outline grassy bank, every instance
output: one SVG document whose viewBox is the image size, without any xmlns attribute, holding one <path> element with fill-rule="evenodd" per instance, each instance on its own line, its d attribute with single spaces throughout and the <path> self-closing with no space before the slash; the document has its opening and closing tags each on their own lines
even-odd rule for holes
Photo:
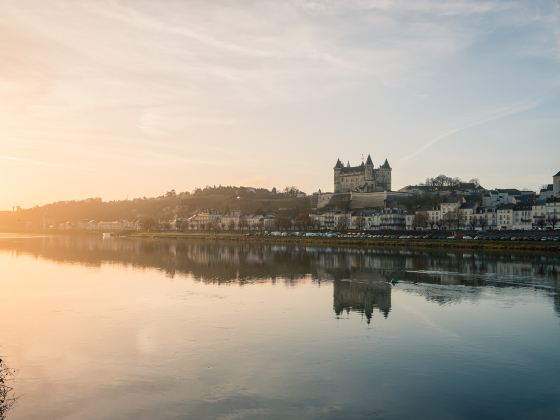
<svg viewBox="0 0 560 420">
<path fill-rule="evenodd" d="M 128 237 L 151 238 L 215 240 L 270 244 L 292 244 L 326 246 L 353 246 L 377 248 L 394 248 L 426 250 L 469 250 L 492 251 L 517 251 L 560 254 L 560 242 L 542 241 L 506 241 L 472 240 L 455 239 L 451 240 L 423 239 L 396 239 L 374 238 L 333 238 L 311 237 L 278 237 L 254 235 L 248 235 L 225 233 L 199 233 L 167 232 L 137 232 L 124 235 Z"/>
</svg>

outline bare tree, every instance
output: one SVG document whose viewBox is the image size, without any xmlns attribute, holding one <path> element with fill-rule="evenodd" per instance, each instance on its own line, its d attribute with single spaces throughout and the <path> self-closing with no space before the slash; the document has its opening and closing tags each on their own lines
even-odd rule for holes
<svg viewBox="0 0 560 420">
<path fill-rule="evenodd" d="M 346 217 L 342 217 L 338 218 L 336 229 L 341 232 L 346 231 L 348 226 L 348 225 Z"/>
<path fill-rule="evenodd" d="M 555 211 L 554 213 L 549 215 L 547 219 L 549 225 L 550 224 L 552 227 L 552 229 L 555 229 L 555 227 L 558 222 L 558 217 Z"/>
<path fill-rule="evenodd" d="M 358 216 L 355 221 L 357 231 L 358 230 L 364 230 L 366 226 L 366 221 L 365 217 L 361 216 Z"/>
<path fill-rule="evenodd" d="M 413 224 L 415 229 L 418 228 L 423 228 L 427 226 L 429 222 L 428 216 L 426 212 L 420 211 L 422 212 L 416 212 Z"/>
<path fill-rule="evenodd" d="M 208 225 L 208 229 L 212 231 L 216 231 L 219 230 L 220 226 L 218 219 L 214 218 L 213 218 L 209 220 Z"/>
<path fill-rule="evenodd" d="M 0 419 L 2 420 L 6 418 L 6 414 L 12 407 L 15 403 L 16 399 L 13 394 L 13 387 L 9 385 L 12 378 L 14 374 L 13 370 L 7 367 L 2 359 L 0 357 Z"/>
<path fill-rule="evenodd" d="M 185 220 L 180 223 L 179 230 L 184 232 L 189 230 L 190 224 L 188 220 Z"/>
<path fill-rule="evenodd" d="M 155 219 L 151 217 L 142 217 L 139 222 L 141 229 L 148 231 L 151 231 L 157 228 L 157 223 Z"/>
<path fill-rule="evenodd" d="M 283 191 L 284 194 L 291 196 L 295 196 L 299 193 L 301 192 L 297 187 L 293 186 L 286 186 Z"/>
<path fill-rule="evenodd" d="M 471 230 L 475 230 L 477 226 L 479 221 L 477 216 L 475 215 L 471 215 L 471 216 L 469 219 L 469 224 L 471 228 Z"/>
<path fill-rule="evenodd" d="M 487 219 L 485 216 L 486 215 L 480 215 L 478 219 L 478 223 L 482 230 L 484 230 L 484 229 L 487 225 L 488 224 Z"/>
<path fill-rule="evenodd" d="M 239 218 L 238 227 L 241 232 L 242 232 L 249 227 L 249 224 L 246 217 L 244 216 L 240 216 Z"/>
<path fill-rule="evenodd" d="M 546 226 L 547 222 L 544 216 L 541 216 L 536 219 L 536 224 L 539 229 L 543 229 Z"/>
<path fill-rule="evenodd" d="M 301 213 L 296 217 L 295 222 L 296 225 L 298 230 L 300 230 L 305 231 L 309 229 L 312 224 L 311 217 L 310 219 L 309 214 L 305 213 Z"/>
<path fill-rule="evenodd" d="M 291 229 L 292 225 L 292 221 L 286 216 L 278 216 L 276 219 L 276 225 L 278 230 L 287 230 Z"/>
</svg>

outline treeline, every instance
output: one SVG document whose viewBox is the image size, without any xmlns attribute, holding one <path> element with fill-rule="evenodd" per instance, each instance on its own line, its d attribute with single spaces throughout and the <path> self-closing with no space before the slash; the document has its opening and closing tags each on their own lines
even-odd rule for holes
<svg viewBox="0 0 560 420">
<path fill-rule="evenodd" d="M 82 220 L 112 221 L 117 220 L 137 220 L 149 218 L 156 220 L 168 220 L 176 216 L 188 217 L 201 210 L 210 209 L 225 213 L 232 211 L 239 211 L 243 214 L 281 214 L 292 216 L 308 211 L 310 207 L 310 200 L 294 187 L 287 187 L 281 191 L 259 188 L 228 186 L 209 186 L 189 192 L 178 192 L 172 190 L 158 197 L 146 197 L 124 200 L 104 201 L 100 198 L 91 198 L 83 200 L 63 201 L 26 209 L 19 209 L 14 212 L 0 212 L 0 229 L 44 229 L 67 221 L 74 222 Z"/>
<path fill-rule="evenodd" d="M 435 177 L 431 177 L 427 178 L 425 182 L 419 185 L 431 188 L 434 190 L 451 190 L 463 188 L 468 186 L 475 189 L 481 187 L 478 179 L 474 178 L 468 181 L 464 181 L 457 177 L 450 177 L 442 174 Z"/>
</svg>

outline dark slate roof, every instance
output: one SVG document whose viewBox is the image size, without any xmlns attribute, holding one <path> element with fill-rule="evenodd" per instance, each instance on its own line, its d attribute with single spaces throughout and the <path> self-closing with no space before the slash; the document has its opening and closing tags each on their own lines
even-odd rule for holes
<svg viewBox="0 0 560 420">
<path fill-rule="evenodd" d="M 502 193 L 507 193 L 511 195 L 516 195 L 521 194 L 521 191 L 517 189 L 496 189 L 497 192 Z"/>
<path fill-rule="evenodd" d="M 362 173 L 364 169 L 364 164 L 362 161 L 361 165 L 353 167 L 351 166 L 343 167 L 339 168 L 341 169 L 341 173 Z"/>
<path fill-rule="evenodd" d="M 384 163 L 383 163 L 382 167 L 387 169 L 391 169 L 391 168 L 389 164 L 387 159 L 386 158 Z"/>
<path fill-rule="evenodd" d="M 343 165 L 339 158 L 338 158 L 336 163 L 335 168 L 343 168 Z"/>
<path fill-rule="evenodd" d="M 555 173 L 557 174 L 552 177 L 559 177 L 560 175 L 560 170 L 558 173 Z"/>
<path fill-rule="evenodd" d="M 546 188 L 542 188 L 540 191 L 541 193 L 544 192 L 549 191 L 553 191 L 553 184 L 548 184 Z"/>
<path fill-rule="evenodd" d="M 501 210 L 513 210 L 515 206 L 513 205 L 515 204 L 505 204 L 501 205 L 496 209 Z"/>
<path fill-rule="evenodd" d="M 370 155 L 368 153 L 367 161 L 366 159 L 366 164 L 373 165 L 373 163 Z"/>
</svg>

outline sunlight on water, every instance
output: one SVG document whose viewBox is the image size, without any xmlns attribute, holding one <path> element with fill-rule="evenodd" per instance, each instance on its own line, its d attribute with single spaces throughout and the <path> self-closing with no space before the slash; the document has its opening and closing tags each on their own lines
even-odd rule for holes
<svg viewBox="0 0 560 420">
<path fill-rule="evenodd" d="M 411 413 L 422 413 L 422 418 L 556 418 L 560 413 L 560 352 L 559 257 L 419 252 L 146 240 L 54 236 L 30 238 L 11 237 L 0 240 L 1 291 L 0 353 L 5 364 L 15 372 L 10 381 L 17 402 L 4 414 L 7 419 L 42 418 L 98 418 L 339 419 L 411 418 Z"/>
</svg>

